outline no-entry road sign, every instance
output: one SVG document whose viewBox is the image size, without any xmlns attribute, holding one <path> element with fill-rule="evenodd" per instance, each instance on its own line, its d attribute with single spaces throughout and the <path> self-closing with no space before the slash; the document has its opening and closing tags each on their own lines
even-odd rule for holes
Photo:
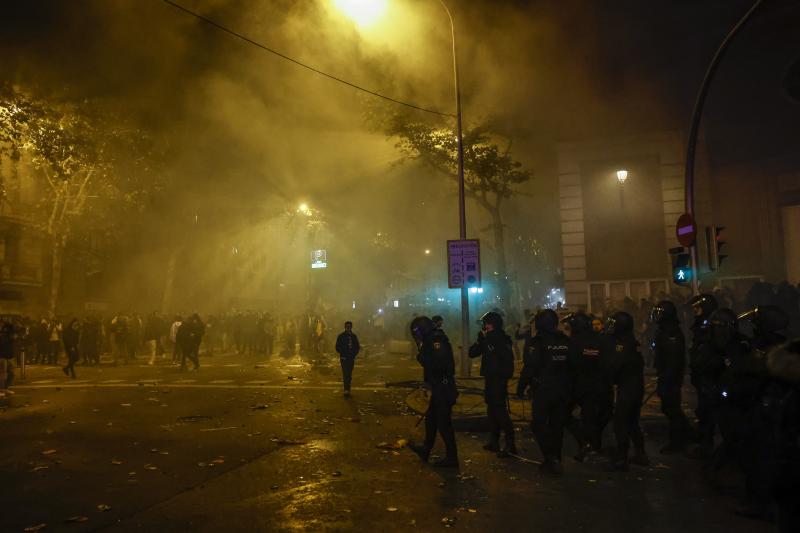
<svg viewBox="0 0 800 533">
<path fill-rule="evenodd" d="M 448 288 L 479 287 L 481 283 L 480 264 L 480 251 L 479 240 L 475 239 L 471 240 L 447 240 L 448 252 Z"/>
<path fill-rule="evenodd" d="M 676 235 L 677 239 L 682 246 L 687 247 L 694 246 L 697 234 L 697 228 L 696 223 L 692 215 L 685 213 L 679 217 L 676 226 Z"/>
</svg>

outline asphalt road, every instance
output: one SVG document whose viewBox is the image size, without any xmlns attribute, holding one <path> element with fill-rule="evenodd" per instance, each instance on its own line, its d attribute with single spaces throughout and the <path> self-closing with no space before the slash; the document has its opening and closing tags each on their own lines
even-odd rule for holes
<svg viewBox="0 0 800 533">
<path fill-rule="evenodd" d="M 730 512 L 737 501 L 730 485 L 723 494 L 704 483 L 696 463 L 682 457 L 660 457 L 656 451 L 664 431 L 663 421 L 651 409 L 645 425 L 653 466 L 624 473 L 610 473 L 602 456 L 580 465 L 567 458 L 563 479 L 540 476 L 535 464 L 498 458 L 480 449 L 486 435 L 464 432 L 457 434 L 462 466 L 457 471 L 436 471 L 402 446 L 402 439 L 421 439 L 422 427 L 414 427 L 418 416 L 408 408 L 409 389 L 384 386 L 386 382 L 420 379 L 420 370 L 410 358 L 380 353 L 357 362 L 352 399 L 342 398 L 338 363 L 329 358 L 315 365 L 297 357 L 264 359 L 231 354 L 204 358 L 199 372 L 183 372 L 161 360 L 153 367 L 140 363 L 120 367 L 78 368 L 78 380 L 67 379 L 58 367 L 28 367 L 26 382 L 15 387 L 16 395 L 0 400 L 0 434 L 3 440 L 0 532 L 22 531 L 45 524 L 41 531 L 351 531 L 435 531 L 450 527 L 467 531 L 595 531 L 654 532 L 695 531 L 770 532 L 769 525 L 740 518 Z M 518 426 L 523 456 L 538 461 L 540 454 L 523 423 Z M 565 457 L 574 453 L 574 445 L 568 437 Z M 460 401 L 475 404 L 476 396 L 463 395 Z"/>
</svg>

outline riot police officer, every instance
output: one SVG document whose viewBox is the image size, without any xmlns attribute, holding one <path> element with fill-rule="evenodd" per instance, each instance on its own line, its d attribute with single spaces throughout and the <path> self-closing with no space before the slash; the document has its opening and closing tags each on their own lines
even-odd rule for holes
<svg viewBox="0 0 800 533">
<path fill-rule="evenodd" d="M 743 313 L 737 317 L 740 324 L 744 321 L 750 322 L 754 328 L 754 337 L 750 342 L 750 352 L 725 360 L 728 365 L 722 377 L 725 395 L 722 402 L 725 423 L 730 423 L 735 430 L 736 457 L 745 474 L 747 500 L 736 509 L 737 514 L 754 518 L 768 519 L 772 513 L 769 508 L 770 494 L 770 473 L 776 451 L 774 435 L 775 430 L 764 416 L 763 402 L 764 390 L 770 390 L 769 384 L 770 379 L 767 367 L 767 356 L 771 350 L 786 341 L 782 333 L 789 325 L 789 316 L 777 306 L 760 306 Z"/>
<path fill-rule="evenodd" d="M 446 448 L 446 457 L 434 462 L 433 467 L 455 467 L 459 466 L 455 435 L 452 423 L 452 408 L 456 401 L 458 394 L 455 379 L 455 363 L 451 344 L 443 330 L 426 317 L 417 317 L 411 324 L 412 334 L 418 345 L 417 360 L 423 368 L 425 382 L 430 388 L 429 406 L 425 415 L 425 441 L 422 446 L 410 442 L 409 446 L 426 463 L 435 442 L 437 430 L 441 436 Z"/>
<path fill-rule="evenodd" d="M 553 310 L 545 309 L 536 314 L 535 320 L 536 334 L 523 357 L 524 364 L 516 392 L 521 398 L 529 387 L 532 391 L 532 430 L 541 450 L 544 460 L 540 468 L 543 473 L 557 475 L 562 473 L 561 463 L 564 426 L 567 420 L 574 379 L 575 365 L 569 339 L 564 333 L 558 330 L 558 316 Z"/>
<path fill-rule="evenodd" d="M 629 463 L 645 466 L 649 464 L 645 450 L 643 434 L 639 423 L 641 407 L 644 395 L 644 361 L 638 341 L 634 337 L 633 329 L 634 323 L 633 318 L 628 312 L 616 312 L 608 320 L 606 326 L 607 341 L 610 352 L 610 373 L 612 381 L 616 386 L 616 398 L 613 417 L 614 430 L 617 443 L 617 455 L 612 464 L 614 470 L 627 471 Z M 634 454 L 629 460 L 628 453 L 631 442 L 634 446 Z"/>
<path fill-rule="evenodd" d="M 779 531 L 783 533 L 800 531 L 800 507 L 797 503 L 800 492 L 800 339 L 796 339 L 770 350 L 767 359 L 768 377 L 757 404 L 756 418 L 762 426 L 760 433 L 762 437 L 758 453 L 760 461 L 758 471 L 763 477 L 767 490 L 777 509 L 776 517 Z"/>
<path fill-rule="evenodd" d="M 692 298 L 688 303 L 693 312 L 694 320 L 690 328 L 692 336 L 689 352 L 689 362 L 691 373 L 691 382 L 696 391 L 697 402 L 695 412 L 697 420 L 697 438 L 699 442 L 698 446 L 691 452 L 690 457 L 701 459 L 709 458 L 713 450 L 713 438 L 716 426 L 716 421 L 714 415 L 714 406 L 718 401 L 715 380 L 718 376 L 719 372 L 715 365 L 709 367 L 706 363 L 714 362 L 707 357 L 702 356 L 701 351 L 708 351 L 700 348 L 710 342 L 710 315 L 719 308 L 716 299 L 711 294 L 701 294 Z"/>
<path fill-rule="evenodd" d="M 691 434 L 691 428 L 681 406 L 681 395 L 686 364 L 685 349 L 685 339 L 680 326 L 676 307 L 670 300 L 660 301 L 652 310 L 650 320 L 656 327 L 652 345 L 654 356 L 654 364 L 657 371 L 657 393 L 661 402 L 661 410 L 668 420 L 669 426 L 669 443 L 659 451 L 663 454 L 684 452 Z"/>
<path fill-rule="evenodd" d="M 568 334 L 575 364 L 575 382 L 567 428 L 578 441 L 579 451 L 575 459 L 582 463 L 589 451 L 599 451 L 602 445 L 602 432 L 609 420 L 613 403 L 613 392 L 607 377 L 604 358 L 602 354 L 600 336 L 593 330 L 591 320 L 584 312 L 570 313 L 561 321 Z M 580 409 L 580 420 L 573 417 L 571 413 L 576 404 Z"/>
<path fill-rule="evenodd" d="M 505 456 L 518 453 L 515 445 L 514 428 L 508 410 L 508 381 L 514 374 L 514 359 L 511 338 L 503 331 L 503 318 L 498 312 L 490 311 L 480 317 L 483 327 L 476 341 L 469 349 L 469 358 L 481 357 L 480 375 L 485 379 L 484 395 L 490 427 L 490 438 L 484 449 Z M 505 437 L 505 448 L 501 451 L 499 443 L 502 432 Z"/>
</svg>

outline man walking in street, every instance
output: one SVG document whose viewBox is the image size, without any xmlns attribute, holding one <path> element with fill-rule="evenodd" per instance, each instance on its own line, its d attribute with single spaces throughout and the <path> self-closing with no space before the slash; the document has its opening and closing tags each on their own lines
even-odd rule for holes
<svg viewBox="0 0 800 533">
<path fill-rule="evenodd" d="M 344 330 L 337 338 L 335 349 L 339 355 L 342 370 L 344 389 L 344 396 L 349 398 L 350 394 L 353 368 L 355 359 L 360 350 L 360 345 L 357 337 L 352 331 L 352 321 L 347 321 L 344 325 Z"/>
</svg>

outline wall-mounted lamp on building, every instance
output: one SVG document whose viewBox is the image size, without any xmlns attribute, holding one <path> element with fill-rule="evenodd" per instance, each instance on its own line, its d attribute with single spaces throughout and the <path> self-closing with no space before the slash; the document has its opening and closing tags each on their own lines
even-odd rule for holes
<svg viewBox="0 0 800 533">
<path fill-rule="evenodd" d="M 625 183 L 628 177 L 628 171 L 624 169 L 621 169 L 616 171 L 616 176 L 618 180 L 621 185 Z"/>
</svg>

